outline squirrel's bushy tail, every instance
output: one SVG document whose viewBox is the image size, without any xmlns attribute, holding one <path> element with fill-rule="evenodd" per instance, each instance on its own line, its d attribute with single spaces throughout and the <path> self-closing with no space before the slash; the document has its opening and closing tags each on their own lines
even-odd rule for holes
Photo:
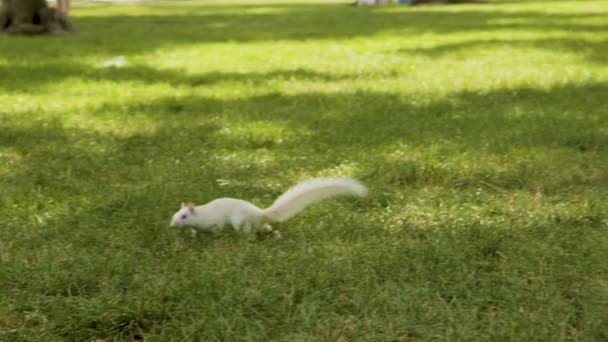
<svg viewBox="0 0 608 342">
<path fill-rule="evenodd" d="M 279 222 L 284 221 L 292 217 L 309 205 L 330 197 L 338 195 L 353 195 L 362 197 L 367 194 L 367 188 L 356 180 L 348 178 L 318 178 L 305 181 L 296 185 L 289 189 L 283 194 L 268 208 L 262 211 L 262 215 L 268 220 L 272 222 Z"/>
</svg>

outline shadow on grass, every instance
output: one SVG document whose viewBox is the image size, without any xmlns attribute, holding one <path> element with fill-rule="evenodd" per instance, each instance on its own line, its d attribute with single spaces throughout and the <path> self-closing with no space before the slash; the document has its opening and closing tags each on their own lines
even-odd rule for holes
<svg viewBox="0 0 608 342">
<path fill-rule="evenodd" d="M 293 140 L 282 143 L 282 148 L 330 147 L 347 150 L 390 145 L 400 142 L 415 146 L 442 143 L 461 145 L 471 149 L 488 148 L 499 151 L 515 146 L 554 148 L 575 148 L 581 151 L 604 149 L 607 142 L 603 127 L 599 124 L 602 119 L 600 109 L 604 101 L 603 94 L 608 91 L 608 83 L 593 83 L 584 85 L 566 85 L 547 90 L 528 88 L 504 89 L 482 93 L 465 91 L 425 104 L 418 104 L 409 97 L 383 93 L 363 92 L 331 94 L 315 93 L 296 95 L 269 94 L 241 99 L 230 100 L 191 96 L 180 98 L 171 97 L 150 102 L 135 102 L 125 105 L 115 106 L 110 103 L 99 108 L 99 113 L 108 112 L 123 114 L 141 113 L 165 125 L 175 125 L 174 120 L 202 124 L 215 117 L 245 125 L 252 122 L 271 122 L 296 133 Z M 240 148 L 270 148 L 274 146 L 261 146 L 253 140 L 231 141 L 230 135 L 220 139 L 214 139 L 217 146 Z"/>
<path fill-rule="evenodd" d="M 575 52 L 591 62 L 602 64 L 608 63 L 608 58 L 606 54 L 602 52 L 608 50 L 608 39 L 598 40 L 591 40 L 571 37 L 573 38 L 522 39 L 496 39 L 470 40 L 461 42 L 441 44 L 435 47 L 427 48 L 403 48 L 398 51 L 409 54 L 419 54 L 436 58 L 453 53 L 473 48 L 487 48 L 491 49 L 499 47 L 544 49 L 568 53 Z"/>
<path fill-rule="evenodd" d="M 318 72 L 301 68 L 290 70 L 276 70 L 268 72 L 252 72 L 242 73 L 212 72 L 190 75 L 171 70 L 160 70 L 144 66 L 127 66 L 119 68 L 91 68 L 84 65 L 55 63 L 41 66 L 0 66 L 0 72 L 6 82 L 0 83 L 0 89 L 9 92 L 26 92 L 34 90 L 40 87 L 51 86 L 59 80 L 69 78 L 77 78 L 85 80 L 98 81 L 156 83 L 165 83 L 177 86 L 187 86 L 191 87 L 212 85 L 225 82 L 234 82 L 260 84 L 270 81 L 300 80 L 328 82 L 358 78 L 362 76 L 338 75 Z"/>
<path fill-rule="evenodd" d="M 77 192 L 78 187 L 96 184 L 137 184 L 141 177 L 160 177 L 188 189 L 191 177 L 200 178 L 201 167 L 208 181 L 227 177 L 231 179 L 246 179 L 260 175 L 281 175 L 288 179 L 284 171 L 287 162 L 290 170 L 312 172 L 338 166 L 346 161 L 358 160 L 362 165 L 361 173 L 381 177 L 382 170 L 390 169 L 383 155 L 397 149 L 441 149 L 446 156 L 461 153 L 499 156 L 518 150 L 567 150 L 576 153 L 601 153 L 608 147 L 608 134 L 603 124 L 603 106 L 608 84 L 597 83 L 584 85 L 567 85 L 545 91 L 527 88 L 498 90 L 487 93 L 462 92 L 427 104 L 415 104 L 407 97 L 381 93 L 308 94 L 287 96 L 275 94 L 230 100 L 196 97 L 170 98 L 119 105 L 109 103 L 86 115 L 98 116 L 110 113 L 119 117 L 142 116 L 156 123 L 155 132 L 124 137 L 102 134 L 87 130 L 62 128 L 60 124 L 46 123 L 24 128 L 3 123 L 0 145 L 20 155 L 20 165 L 14 173 L 0 175 L 0 183 L 12 183 L 23 178 L 33 186 L 67 187 Z M 272 158 L 264 164 L 256 160 L 258 151 Z M 408 167 L 393 169 L 395 178 L 400 179 L 399 172 L 408 173 Z M 526 181 L 513 183 L 519 187 L 527 188 Z M 242 153 L 230 161 L 226 158 L 235 153 Z M 181 191 L 177 187 L 166 193 L 176 194 Z M 255 195 L 255 190 L 244 194 Z"/>
<path fill-rule="evenodd" d="M 132 9 L 133 15 L 84 16 L 74 18 L 81 33 L 75 36 L 62 38 L 38 38 L 26 40 L 20 38 L 0 39 L 0 49 L 2 57 L 12 62 L 53 60 L 59 56 L 102 56 L 142 54 L 148 51 L 182 45 L 224 42 L 250 42 L 263 41 L 321 39 L 337 40 L 368 36 L 385 32 L 402 34 L 404 38 L 429 33 L 446 35 L 477 31 L 490 32 L 500 30 L 523 31 L 529 30 L 566 31 L 573 34 L 582 33 L 602 34 L 608 27 L 602 13 L 587 13 L 561 14 L 529 11 L 515 12 L 502 11 L 500 5 L 490 5 L 474 9 L 464 9 L 457 12 L 424 9 L 386 8 L 363 8 L 338 5 L 269 5 L 247 6 L 176 6 L 141 5 Z M 578 49 L 579 45 L 568 40 L 563 44 L 541 44 L 545 49 Z M 590 55 L 590 59 L 604 62 L 605 44 L 600 44 Z M 137 9 L 158 11 L 160 15 L 140 14 Z M 31 49 L 23 49 L 20 45 L 36 47 Z M 536 43 L 532 38 L 530 44 Z"/>
</svg>

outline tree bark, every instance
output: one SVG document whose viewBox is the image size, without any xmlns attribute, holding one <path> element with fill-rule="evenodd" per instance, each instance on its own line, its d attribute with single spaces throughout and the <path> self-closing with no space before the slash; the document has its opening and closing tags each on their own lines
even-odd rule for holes
<svg viewBox="0 0 608 342">
<path fill-rule="evenodd" d="M 49 8 L 44 0 L 2 0 L 2 6 L 0 9 L 0 33 L 31 35 L 40 34 L 61 34 L 75 31 L 69 19 L 60 13 L 54 8 Z"/>
</svg>

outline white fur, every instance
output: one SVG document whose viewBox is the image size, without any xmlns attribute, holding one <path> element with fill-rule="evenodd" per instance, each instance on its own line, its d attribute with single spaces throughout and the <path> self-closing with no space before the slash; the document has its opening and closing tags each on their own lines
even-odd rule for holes
<svg viewBox="0 0 608 342">
<path fill-rule="evenodd" d="M 338 195 L 353 195 L 363 197 L 368 193 L 366 187 L 354 179 L 344 178 L 321 178 L 310 180 L 300 183 L 286 191 L 268 209 L 261 209 L 249 202 L 243 200 L 230 198 L 222 198 L 214 200 L 204 205 L 194 207 L 182 204 L 182 208 L 172 216 L 171 227 L 191 227 L 206 231 L 214 232 L 226 225 L 231 225 L 235 230 L 248 232 L 266 225 L 271 222 L 282 222 L 292 217 L 308 206 L 327 198 Z"/>
</svg>

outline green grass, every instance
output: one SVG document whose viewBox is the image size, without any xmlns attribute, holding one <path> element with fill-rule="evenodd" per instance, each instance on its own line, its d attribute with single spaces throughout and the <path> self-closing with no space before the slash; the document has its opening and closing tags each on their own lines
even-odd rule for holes
<svg viewBox="0 0 608 342">
<path fill-rule="evenodd" d="M 109 340 L 120 339 L 226 341 L 341 341 L 472 340 L 513 341 L 608 340 L 608 323 L 608 2 L 574 1 L 514 1 L 489 5 L 359 8 L 343 4 L 159 2 L 127 5 L 76 4 L 73 13 L 78 35 L 40 38 L 0 37 L 0 341 Z M 229 233 L 195 238 L 172 231 L 167 222 L 183 199 L 202 203 L 221 196 L 244 198 L 264 207 L 293 183 L 313 176 L 356 176 L 371 188 L 365 200 L 339 199 L 314 206 L 292 220 L 275 226 L 284 235 L 281 240 Z M 121 54 L 127 58 L 124 68 L 103 68 L 104 61 Z"/>
</svg>

